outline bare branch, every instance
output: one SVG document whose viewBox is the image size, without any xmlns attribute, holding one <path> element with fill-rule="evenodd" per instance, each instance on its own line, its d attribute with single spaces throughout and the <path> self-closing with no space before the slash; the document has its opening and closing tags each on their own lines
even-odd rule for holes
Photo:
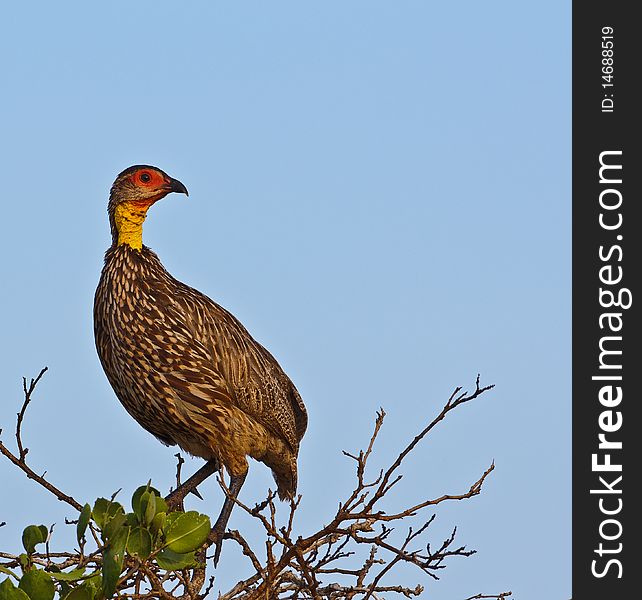
<svg viewBox="0 0 642 600">
<path fill-rule="evenodd" d="M 248 543 L 243 537 L 238 530 L 232 530 L 225 533 L 224 539 L 231 539 L 237 542 L 241 547 L 243 554 L 248 557 L 257 573 L 262 573 L 264 569 Z"/>
<path fill-rule="evenodd" d="M 466 392 L 460 394 L 461 387 L 456 388 L 437 417 L 427 426 L 404 448 L 391 466 L 386 470 L 379 486 L 371 499 L 367 505 L 367 509 L 371 510 L 372 506 L 388 491 L 390 478 L 401 465 L 406 456 L 412 451 L 423 438 L 431 432 L 434 427 L 442 421 L 451 410 L 464 403 L 472 400 L 494 387 L 494 385 L 486 386 L 482 388 L 479 384 L 480 376 L 478 373 L 476 380 L 476 389 L 471 395 Z M 390 485 L 394 485 L 395 481 Z"/>
<path fill-rule="evenodd" d="M 220 463 L 210 460 L 185 482 L 181 483 L 181 473 L 184 462 L 180 454 L 176 455 L 176 489 L 165 498 L 170 510 L 183 510 L 183 500 L 188 493 L 196 493 L 199 484 L 218 471 L 217 480 L 223 492 L 263 530 L 265 553 L 257 551 L 239 530 L 228 530 L 222 539 L 234 541 L 248 559 L 244 564 L 250 572 L 228 590 L 218 592 L 218 600 L 370 600 L 393 595 L 413 598 L 423 594 L 424 585 L 404 586 L 390 580 L 399 564 L 414 565 L 420 575 L 435 582 L 453 558 L 470 556 L 476 552 L 456 543 L 457 528 L 453 527 L 449 536 L 435 545 L 430 542 L 431 526 L 437 514 L 426 515 L 426 508 L 435 508 L 445 502 L 468 500 L 481 493 L 484 483 L 495 467 L 494 462 L 463 492 L 404 502 L 396 512 L 388 513 L 383 509 L 384 499 L 391 499 L 402 476 L 400 468 L 406 458 L 453 409 L 478 397 L 494 386 L 480 387 L 478 375 L 473 393 L 462 392 L 461 386 L 455 389 L 436 417 L 405 446 L 387 468 L 370 473 L 369 463 L 377 440 L 382 435 L 385 412 L 381 408 L 376 414 L 373 430 L 363 450 L 343 454 L 356 462 L 354 488 L 344 495 L 335 512 L 324 525 L 306 536 L 297 534 L 297 515 L 302 508 L 301 495 L 290 501 L 287 512 L 278 512 L 275 493 L 269 490 L 266 498 L 252 508 L 230 494 Z M 196 555 L 196 564 L 173 572 L 158 566 L 159 546 L 145 559 L 127 554 L 116 584 L 116 597 L 131 600 L 202 600 L 213 591 L 214 578 L 206 574 L 206 551 L 216 539 L 213 531 Z M 55 572 L 70 568 L 87 570 L 73 585 L 77 585 L 101 573 L 104 550 L 110 542 L 95 522 L 88 523 L 97 550 L 84 555 L 85 539 L 80 541 L 80 550 L 66 553 L 50 553 L 49 544 L 53 526 L 49 530 L 45 554 L 33 553 L 28 556 L 31 563 Z M 45 489 L 80 511 L 80 505 L 26 465 L 28 449 L 23 445 L 22 434 L 25 413 L 45 369 L 33 380 L 23 379 L 24 401 L 18 415 L 16 430 L 17 456 L 0 443 L 0 452 Z M 22 557 L 0 552 L 3 570 L 20 569 Z M 508 591 L 493 595 L 478 594 L 465 600 L 505 600 L 513 594 Z M 79 520 L 65 519 L 68 524 L 75 525 Z"/>
<path fill-rule="evenodd" d="M 28 406 L 31 401 L 31 397 L 38 383 L 44 374 L 48 369 L 48 367 L 44 367 L 35 379 L 31 378 L 29 387 L 27 387 L 27 379 L 23 377 L 23 383 L 24 401 L 20 410 L 17 415 L 16 431 L 15 435 L 19 453 L 18 456 L 21 461 L 24 461 L 25 457 L 28 452 L 28 448 L 23 447 L 21 436 L 21 429 L 25 413 Z"/>
<path fill-rule="evenodd" d="M 48 368 L 44 367 L 36 378 L 31 380 L 27 387 L 26 378 L 23 378 L 23 389 L 25 398 L 20 411 L 17 416 L 16 435 L 16 439 L 18 450 L 18 456 L 14 455 L 0 440 L 0 453 L 6 457 L 15 465 L 23 471 L 29 479 L 32 479 L 55 496 L 61 501 L 65 502 L 80 512 L 83 508 L 74 498 L 64 493 L 44 478 L 44 474 L 41 476 L 36 474 L 26 463 L 25 458 L 29 450 L 23 447 L 21 429 L 26 409 L 30 402 L 37 385 Z"/>
<path fill-rule="evenodd" d="M 206 463 L 184 483 L 164 498 L 170 508 L 182 508 L 184 498 L 189 492 L 194 493 L 198 496 L 196 489 L 202 482 L 214 473 L 218 471 L 219 467 L 217 460 L 211 460 Z M 180 481 L 180 469 L 182 464 L 180 455 L 177 455 L 179 458 L 177 469 L 177 481 Z"/>
</svg>

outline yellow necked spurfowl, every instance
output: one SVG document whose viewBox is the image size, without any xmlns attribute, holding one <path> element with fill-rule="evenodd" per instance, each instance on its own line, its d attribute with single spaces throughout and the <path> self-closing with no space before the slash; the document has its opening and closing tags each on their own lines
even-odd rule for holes
<svg viewBox="0 0 642 600">
<path fill-rule="evenodd" d="M 204 458 L 213 471 L 220 462 L 230 474 L 230 491 L 234 497 L 238 494 L 248 471 L 247 455 L 262 462 L 272 469 L 280 499 L 293 498 L 297 484 L 297 455 L 307 424 L 307 412 L 298 391 L 272 355 L 254 339 L 235 317 L 204 294 L 179 281 L 166 271 L 156 254 L 142 243 L 142 226 L 150 206 L 171 192 L 188 194 L 185 186 L 156 167 L 137 164 L 120 173 L 111 188 L 108 209 L 112 238 L 95 296 L 94 311 L 95 340 L 100 360 L 109 381 L 121 403 L 136 421 L 165 444 L 177 445 L 190 454 Z M 217 537 L 216 561 L 220 553 L 222 537 L 234 502 L 227 497 L 213 531 Z"/>
</svg>

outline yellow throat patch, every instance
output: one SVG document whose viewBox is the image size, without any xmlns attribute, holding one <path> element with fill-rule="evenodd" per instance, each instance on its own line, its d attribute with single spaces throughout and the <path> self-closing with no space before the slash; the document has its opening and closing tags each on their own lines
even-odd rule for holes
<svg viewBox="0 0 642 600">
<path fill-rule="evenodd" d="M 122 202 L 116 206 L 114 216 L 116 226 L 118 233 L 118 245 L 126 244 L 137 250 L 142 249 L 142 226 L 149 208 L 150 204 L 145 204 L 129 202 Z"/>
</svg>

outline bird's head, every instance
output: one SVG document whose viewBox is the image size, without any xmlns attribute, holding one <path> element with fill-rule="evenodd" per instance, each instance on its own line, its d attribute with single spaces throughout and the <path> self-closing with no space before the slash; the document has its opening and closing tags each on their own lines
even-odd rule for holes
<svg viewBox="0 0 642 600">
<path fill-rule="evenodd" d="M 188 194 L 186 187 L 179 181 L 170 177 L 164 172 L 156 167 L 145 165 L 136 165 L 126 169 L 118 175 L 111 188 L 108 209 L 113 240 L 113 244 L 127 244 L 136 249 L 142 249 L 142 224 L 151 205 L 172 192 Z"/>
</svg>

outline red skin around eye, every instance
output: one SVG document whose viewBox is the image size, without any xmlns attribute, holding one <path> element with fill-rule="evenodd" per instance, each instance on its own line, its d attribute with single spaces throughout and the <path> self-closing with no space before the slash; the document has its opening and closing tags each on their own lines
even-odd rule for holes
<svg viewBox="0 0 642 600">
<path fill-rule="evenodd" d="M 135 185 L 146 188 L 154 188 L 159 187 L 165 184 L 165 180 L 163 176 L 159 173 L 155 171 L 148 169 L 142 169 L 137 171 L 131 175 L 131 179 Z M 141 181 L 141 174 L 147 174 L 151 177 L 149 181 Z"/>
<path fill-rule="evenodd" d="M 140 208 L 148 207 L 155 202 L 166 195 L 170 191 L 163 188 L 167 183 L 163 175 L 151 169 L 142 169 L 131 174 L 131 180 L 136 186 L 152 190 L 158 189 L 158 194 L 148 198 L 134 201 L 130 203 Z M 150 181 L 141 181 L 141 174 L 147 174 L 151 177 Z"/>
</svg>

